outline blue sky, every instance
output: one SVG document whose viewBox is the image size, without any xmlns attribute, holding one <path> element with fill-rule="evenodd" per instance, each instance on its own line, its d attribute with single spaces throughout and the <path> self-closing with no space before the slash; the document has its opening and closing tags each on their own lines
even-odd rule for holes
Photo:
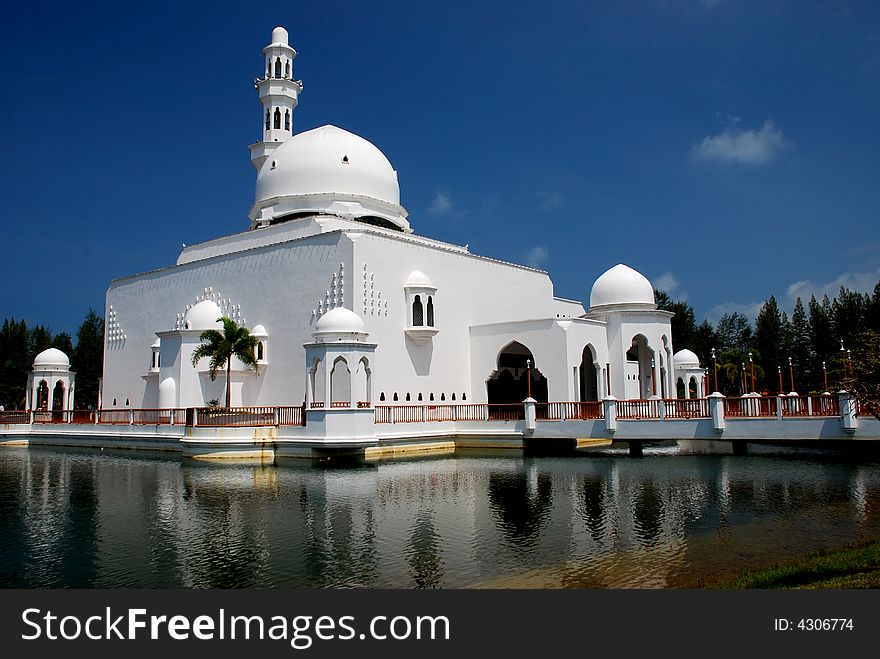
<svg viewBox="0 0 880 659">
<path fill-rule="evenodd" d="M 471 246 L 471 251 L 548 269 L 558 295 L 587 301 L 594 278 L 619 261 L 629 264 L 712 320 L 727 310 L 751 311 L 771 293 L 789 308 L 793 294 L 835 292 L 840 284 L 867 290 L 880 278 L 880 4 L 869 2 L 670 0 L 663 2 L 451 2 L 253 3 L 22 3 L 7 7 L 0 28 L 2 159 L 0 170 L 4 246 L 0 277 L 0 314 L 73 332 L 90 305 L 102 313 L 104 293 L 111 278 L 173 264 L 181 246 L 246 229 L 255 178 L 246 146 L 260 137 L 260 109 L 251 81 L 262 71 L 260 52 L 275 25 L 285 25 L 299 54 L 294 72 L 306 85 L 293 121 L 295 132 L 330 123 L 362 135 L 383 150 L 399 173 L 403 204 L 417 233 Z"/>
</svg>

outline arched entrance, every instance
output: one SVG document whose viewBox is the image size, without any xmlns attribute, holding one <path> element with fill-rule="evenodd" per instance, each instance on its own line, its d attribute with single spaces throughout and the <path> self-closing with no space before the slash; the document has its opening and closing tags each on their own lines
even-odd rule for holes
<svg viewBox="0 0 880 659">
<path fill-rule="evenodd" d="M 633 337 L 629 348 L 626 353 L 625 378 L 625 398 L 632 399 L 646 399 L 656 394 L 655 372 L 657 367 L 653 350 L 649 346 L 647 338 L 643 334 L 638 334 Z"/>
<path fill-rule="evenodd" d="M 487 381 L 487 396 L 489 404 L 498 404 L 521 403 L 531 393 L 532 398 L 539 402 L 548 402 L 548 389 L 547 380 L 539 371 L 531 351 L 521 343 L 515 341 L 507 345 L 499 354 L 496 368 Z M 529 387 L 529 373 L 531 377 L 531 387 Z"/>
<path fill-rule="evenodd" d="M 580 393 L 580 401 L 584 402 L 599 400 L 598 394 L 597 375 L 597 371 L 595 361 L 595 357 L 592 346 L 588 344 L 583 350 L 582 355 L 582 361 L 579 370 L 580 385 L 579 389 Z"/>
<path fill-rule="evenodd" d="M 38 386 L 37 395 L 37 399 L 35 409 L 38 410 L 49 410 L 49 391 L 47 382 L 45 380 L 41 380 Z"/>
</svg>

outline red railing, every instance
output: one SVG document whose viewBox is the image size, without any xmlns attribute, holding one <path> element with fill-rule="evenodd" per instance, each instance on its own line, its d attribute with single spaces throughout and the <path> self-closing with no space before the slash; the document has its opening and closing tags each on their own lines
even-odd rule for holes
<svg viewBox="0 0 880 659">
<path fill-rule="evenodd" d="M 305 426 L 305 406 L 291 407 L 280 407 L 276 408 L 277 412 L 277 425 L 282 426 Z"/>
<path fill-rule="evenodd" d="M 811 397 L 811 406 L 812 416 L 840 416 L 839 396 L 835 395 L 816 395 Z"/>
<path fill-rule="evenodd" d="M 526 417 L 523 403 L 513 403 L 511 404 L 491 404 L 487 405 L 488 411 L 488 420 L 522 420 Z"/>
<path fill-rule="evenodd" d="M 495 420 L 516 420 L 524 418 L 523 404 L 498 405 L 476 404 L 456 404 L 452 405 L 409 405 L 375 406 L 375 424 L 398 423 L 433 422 L 455 421 L 459 422 Z"/>
<path fill-rule="evenodd" d="M 97 420 L 99 424 L 129 424 L 131 421 L 130 409 L 101 409 L 97 411 Z"/>
<path fill-rule="evenodd" d="M 351 401 L 332 401 L 330 407 L 333 408 L 347 408 L 351 407 Z"/>
<path fill-rule="evenodd" d="M 683 419 L 696 418 L 708 418 L 711 416 L 708 398 L 699 398 L 695 399 L 664 399 L 664 414 L 665 418 Z"/>
<path fill-rule="evenodd" d="M 596 419 L 604 418 L 604 413 L 602 401 L 590 401 L 586 402 L 558 402 L 536 403 L 536 420 L 573 420 Z"/>
<path fill-rule="evenodd" d="M 660 419 L 660 414 L 659 399 L 653 399 L 649 400 L 622 400 L 617 402 L 617 418 L 622 419 Z"/>
<path fill-rule="evenodd" d="M 808 397 L 802 396 L 786 396 L 781 399 L 781 408 L 783 417 L 805 417 L 810 416 Z"/>
<path fill-rule="evenodd" d="M 369 401 L 358 401 L 357 404 L 357 408 L 361 409 L 365 408 L 369 408 L 371 406 L 371 402 Z"/>
<path fill-rule="evenodd" d="M 197 408 L 197 413 L 193 425 L 200 427 L 236 427 L 245 426 L 249 427 L 264 426 L 276 426 L 275 407 L 241 407 L 231 408 L 209 407 L 207 408 Z"/>
<path fill-rule="evenodd" d="M 777 397 L 768 397 L 746 396 L 739 398 L 724 398 L 724 416 L 727 418 L 744 418 L 775 417 L 777 414 Z"/>
<path fill-rule="evenodd" d="M 326 407 L 323 401 L 318 401 L 316 402 L 311 402 L 310 404 L 310 408 L 314 409 L 318 409 Z"/>
<path fill-rule="evenodd" d="M 21 411 L 0 411 L 0 424 L 30 424 L 31 422 L 30 410 L 23 410 Z"/>
</svg>

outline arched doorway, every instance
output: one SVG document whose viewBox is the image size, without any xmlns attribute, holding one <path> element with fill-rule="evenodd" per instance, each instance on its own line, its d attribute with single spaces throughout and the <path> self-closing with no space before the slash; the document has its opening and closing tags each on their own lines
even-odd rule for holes
<svg viewBox="0 0 880 659">
<path fill-rule="evenodd" d="M 331 407 L 342 406 L 349 406 L 352 400 L 351 393 L 351 373 L 346 360 L 342 357 L 338 357 L 334 362 L 332 370 L 330 374 L 330 389 Z"/>
<path fill-rule="evenodd" d="M 37 393 L 37 397 L 35 409 L 38 410 L 49 410 L 49 391 L 47 382 L 45 380 L 41 380 L 38 386 Z"/>
<path fill-rule="evenodd" d="M 676 383 L 677 394 L 677 398 L 682 399 L 687 398 L 685 387 L 683 379 L 679 377 Z"/>
<path fill-rule="evenodd" d="M 647 338 L 642 334 L 638 334 L 633 337 L 629 348 L 626 353 L 625 376 L 625 398 L 632 399 L 646 399 L 654 395 L 656 386 L 654 379 L 656 367 L 654 352 L 649 346 Z"/>
<path fill-rule="evenodd" d="M 579 389 L 580 393 L 580 401 L 584 402 L 599 400 L 598 394 L 597 371 L 595 361 L 595 357 L 592 346 L 588 344 L 583 350 L 582 355 L 582 361 L 579 369 L 580 385 Z"/>
<path fill-rule="evenodd" d="M 699 390 L 697 380 L 694 376 L 691 376 L 689 380 L 688 394 L 688 398 L 695 399 L 699 397 Z"/>
<path fill-rule="evenodd" d="M 532 398 L 539 402 L 548 402 L 548 389 L 547 380 L 538 369 L 534 358 L 530 350 L 521 343 L 515 341 L 507 345 L 499 354 L 496 368 L 487 381 L 487 396 L 489 404 L 498 404 L 521 403 L 529 394 L 529 388 Z M 531 377 L 531 387 L 529 387 L 529 372 Z"/>
<path fill-rule="evenodd" d="M 53 390 L 52 403 L 52 411 L 64 410 L 64 405 L 65 391 L 64 384 L 60 379 L 56 384 Z"/>
</svg>

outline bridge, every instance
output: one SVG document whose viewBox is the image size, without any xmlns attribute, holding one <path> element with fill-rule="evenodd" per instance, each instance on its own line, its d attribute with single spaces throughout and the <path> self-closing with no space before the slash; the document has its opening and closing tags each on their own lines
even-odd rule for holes
<svg viewBox="0 0 880 659">
<path fill-rule="evenodd" d="M 419 451 L 453 451 L 457 448 L 497 448 L 598 447 L 626 443 L 632 455 L 639 455 L 645 443 L 675 440 L 688 451 L 745 453 L 749 444 L 770 443 L 844 449 L 875 446 L 880 450 L 880 422 L 871 415 L 861 414 L 857 401 L 846 393 L 804 396 L 760 396 L 756 394 L 730 398 L 715 393 L 706 398 L 622 400 L 609 397 L 601 401 L 575 402 L 538 402 L 531 399 L 515 404 L 454 404 L 374 405 L 366 401 L 336 401 L 331 406 L 221 407 L 166 409 L 105 409 L 90 411 L 0 411 L 0 445 L 55 445 L 175 451 L 198 458 L 248 458 L 273 461 L 276 457 L 320 457 L 336 454 L 355 454 L 373 458 Z"/>
</svg>

